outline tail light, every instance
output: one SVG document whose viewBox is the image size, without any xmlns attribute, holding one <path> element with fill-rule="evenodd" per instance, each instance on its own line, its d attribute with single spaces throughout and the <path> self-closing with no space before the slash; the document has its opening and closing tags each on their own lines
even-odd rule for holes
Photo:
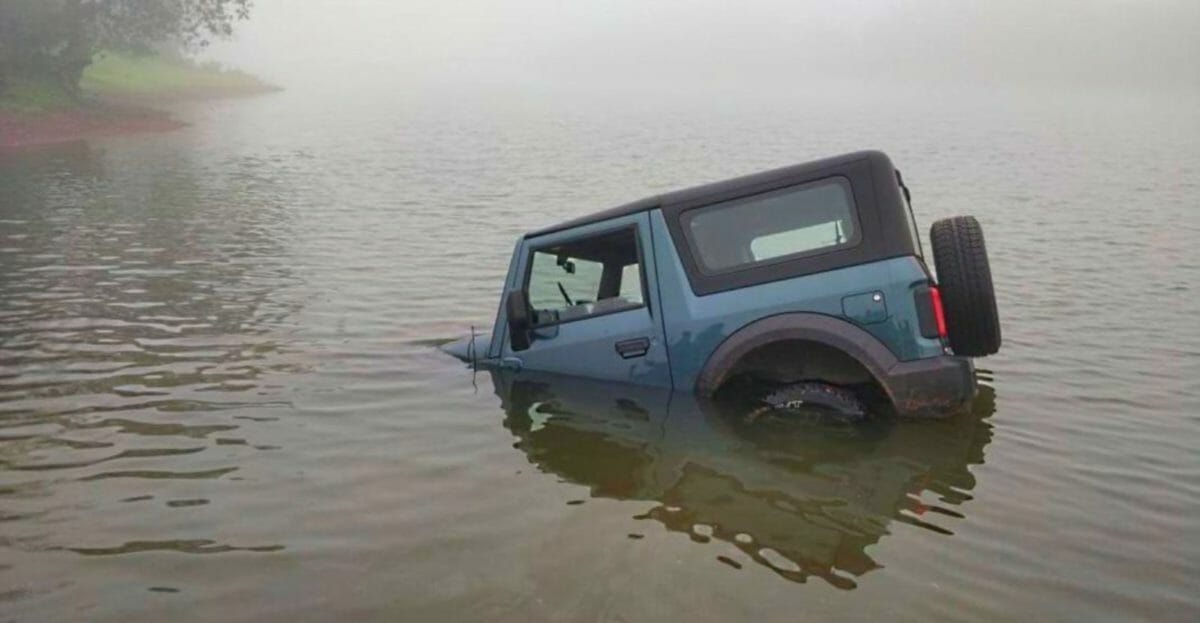
<svg viewBox="0 0 1200 623">
<path fill-rule="evenodd" d="M 948 334 L 942 298 L 937 286 L 930 285 L 917 288 L 914 293 L 919 326 L 921 335 L 927 338 L 945 339 Z"/>
<path fill-rule="evenodd" d="M 943 304 L 939 288 L 933 285 L 929 290 L 936 322 L 937 337 L 942 338 L 946 338 L 948 334 Z"/>
</svg>

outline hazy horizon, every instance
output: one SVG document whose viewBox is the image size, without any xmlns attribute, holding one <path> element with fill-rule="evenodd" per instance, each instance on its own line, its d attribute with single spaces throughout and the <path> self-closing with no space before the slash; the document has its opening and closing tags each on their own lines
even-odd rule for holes
<svg viewBox="0 0 1200 623">
<path fill-rule="evenodd" d="M 425 0 L 400 2 L 309 0 L 302 4 L 275 0 L 257 0 L 250 21 L 239 24 L 233 40 L 216 42 L 203 55 L 253 72 L 291 88 L 363 77 L 379 82 L 424 86 L 501 85 L 518 89 L 535 88 L 698 91 L 795 85 L 807 79 L 891 84 L 1200 91 L 1200 38 L 1193 33 L 1200 24 L 1200 3 L 1174 0 L 1143 2 L 1124 0 L 991 1 L 987 2 L 864 0 L 831 6 L 819 2 L 770 0 L 743 7 L 710 0 L 615 1 L 588 7 L 535 0 L 500 5 L 477 1 L 450 4 Z"/>
</svg>

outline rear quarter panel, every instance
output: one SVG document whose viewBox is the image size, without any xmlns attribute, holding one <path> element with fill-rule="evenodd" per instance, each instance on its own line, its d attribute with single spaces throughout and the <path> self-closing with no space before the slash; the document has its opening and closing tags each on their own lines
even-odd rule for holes
<svg viewBox="0 0 1200 623">
<path fill-rule="evenodd" d="M 915 257 L 905 256 L 700 296 L 693 293 L 662 212 L 654 209 L 650 215 L 661 302 L 673 382 L 676 389 L 689 390 L 695 387 L 697 377 L 711 354 L 727 337 L 751 322 L 774 315 L 791 312 L 819 313 L 844 319 L 842 300 L 849 295 L 874 292 L 882 293 L 887 307 L 887 316 L 882 320 L 868 324 L 854 323 L 878 339 L 901 360 L 912 360 L 940 355 L 943 351 L 939 340 L 920 337 L 912 290 L 929 281 L 925 269 Z"/>
</svg>

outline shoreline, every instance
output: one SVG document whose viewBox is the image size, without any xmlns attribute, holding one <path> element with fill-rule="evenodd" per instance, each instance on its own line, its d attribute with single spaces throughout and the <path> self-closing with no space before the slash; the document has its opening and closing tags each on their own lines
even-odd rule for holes
<svg viewBox="0 0 1200 623">
<path fill-rule="evenodd" d="M 128 106 L 112 106 L 96 107 L 82 106 L 75 109 L 56 111 L 34 112 L 13 112 L 0 110 L 0 149 L 13 149 L 69 142 L 103 136 L 115 136 L 149 132 L 165 132 L 188 126 L 164 111 Z"/>
<path fill-rule="evenodd" d="M 171 104 L 258 96 L 282 90 L 249 74 L 210 63 L 204 64 L 184 59 L 171 59 L 154 56 L 136 56 L 106 52 L 98 55 L 81 80 L 84 96 L 81 101 L 74 101 L 48 82 L 29 79 L 13 82 L 0 99 L 0 149 L 7 150 L 101 137 L 176 130 L 190 125 L 172 116 Z"/>
<path fill-rule="evenodd" d="M 177 118 L 170 112 L 157 107 L 175 103 L 252 97 L 280 91 L 282 89 L 265 86 L 261 89 L 232 91 L 217 90 L 167 94 L 115 96 L 107 96 L 69 108 L 43 111 L 17 111 L 0 109 L 0 150 L 10 150 L 69 142 L 91 138 L 173 131 L 191 125 Z"/>
</svg>

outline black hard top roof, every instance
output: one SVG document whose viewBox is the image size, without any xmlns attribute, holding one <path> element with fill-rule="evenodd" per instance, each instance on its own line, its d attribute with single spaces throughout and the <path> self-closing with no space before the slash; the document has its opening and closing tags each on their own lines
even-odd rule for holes
<svg viewBox="0 0 1200 623">
<path fill-rule="evenodd" d="M 817 174 L 826 169 L 844 166 L 849 163 L 861 160 L 868 160 L 886 170 L 892 170 L 890 159 L 881 151 L 870 150 L 850 153 L 701 185 L 652 196 L 566 221 L 526 234 L 528 238 L 641 212 L 665 205 L 696 201 L 708 196 L 726 196 L 740 188 L 754 189 L 777 179 L 802 177 L 807 174 Z"/>
</svg>

